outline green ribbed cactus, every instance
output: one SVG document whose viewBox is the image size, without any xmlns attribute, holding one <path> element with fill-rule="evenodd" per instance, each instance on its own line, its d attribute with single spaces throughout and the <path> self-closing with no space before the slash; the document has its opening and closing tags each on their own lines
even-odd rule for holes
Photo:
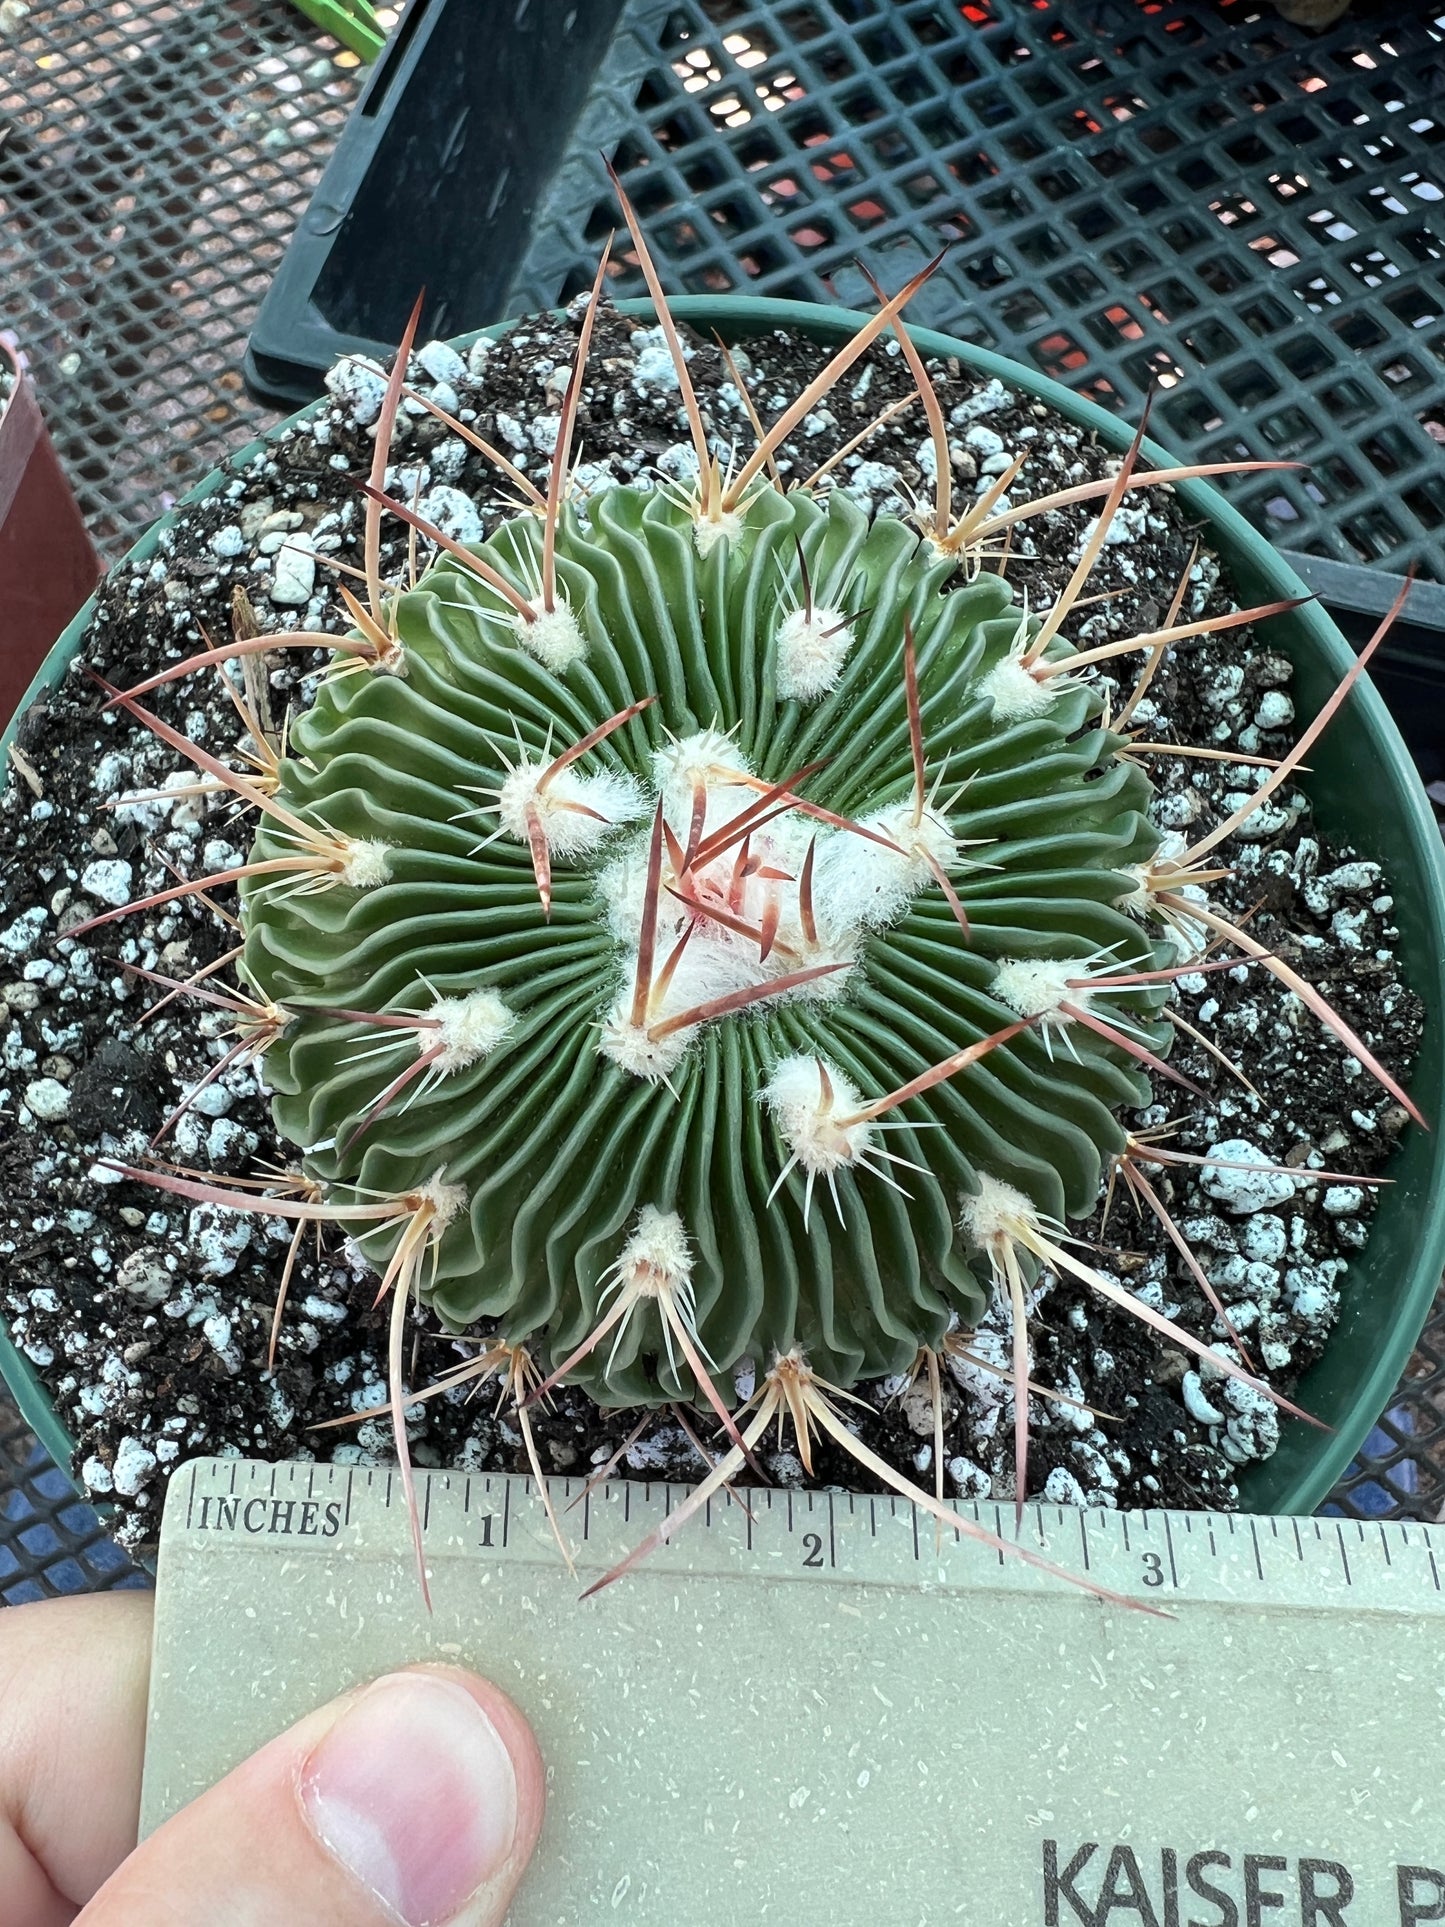
<svg viewBox="0 0 1445 1927">
<path fill-rule="evenodd" d="M 900 522 L 763 486 L 750 495 L 738 533 L 699 556 L 688 511 L 659 490 L 619 487 L 557 531 L 559 649 L 457 560 L 445 557 L 395 606 L 396 673 L 333 675 L 293 731 L 279 801 L 372 852 L 364 887 L 311 892 L 258 876 L 246 886 L 245 973 L 255 988 L 294 1015 L 268 1054 L 277 1122 L 333 1198 L 407 1193 L 436 1178 L 457 1192 L 425 1294 L 456 1330 L 495 1317 L 506 1338 L 560 1359 L 580 1344 L 659 1239 L 686 1280 L 696 1342 L 717 1370 L 798 1347 L 836 1382 L 905 1369 L 953 1323 L 981 1317 L 987 1289 L 957 1218 L 981 1171 L 1006 1179 L 1051 1217 L 1094 1209 L 1103 1156 L 1124 1148 L 1116 1109 L 1149 1096 L 1125 1054 L 1085 1029 L 1064 1048 L 1035 1025 L 889 1116 L 823 1132 L 825 1078 L 835 1120 L 852 1116 L 1029 1013 L 1034 980 L 1153 960 L 1138 923 L 1115 906 L 1155 847 L 1141 770 L 1116 758 L 1093 691 L 1049 682 L 1025 715 L 1011 682 L 1022 622 L 999 576 L 950 585 L 956 566 Z M 601 1402 L 657 1401 L 696 1393 L 654 1300 L 579 1368 Z M 514 583 L 537 582 L 542 525 L 526 515 L 502 527 L 478 553 Z M 905 630 L 915 638 L 925 789 L 919 796 L 904 671 Z M 658 843 L 650 993 L 635 1013 L 651 851 Z M 285 858 L 292 833 L 268 816 L 252 860 Z M 560 755 L 629 710 L 627 720 L 559 769 Z M 535 835 L 545 847 L 549 908 L 538 893 Z"/>
<path fill-rule="evenodd" d="M 1126 725 L 1171 644 L 1272 616 L 1287 602 L 1180 622 L 1186 574 L 1162 628 L 1080 650 L 1064 633 L 1126 492 L 1231 467 L 1142 470 L 1143 426 L 1114 475 L 1020 505 L 1007 500 L 1021 457 L 954 517 L 947 428 L 925 364 L 897 318 L 931 266 L 880 307 L 768 429 L 735 474 L 713 445 L 644 238 L 622 198 L 692 428 L 695 481 L 571 496 L 568 469 L 606 255 L 583 316 L 546 495 L 473 429 L 415 398 L 487 455 L 524 499 L 485 543 L 466 550 L 381 489 L 419 311 L 405 334 L 376 428 L 364 543 L 365 603 L 342 587 L 351 634 L 238 635 L 112 699 L 260 816 L 249 861 L 106 913 L 97 923 L 238 882 L 242 901 L 239 988 L 139 974 L 233 1012 L 238 1040 L 214 1068 L 263 1055 L 279 1128 L 301 1153 L 297 1170 L 219 1186 L 177 1168 L 120 1169 L 166 1192 L 294 1221 L 350 1229 L 390 1293 L 390 1411 L 485 1375 L 509 1391 L 549 1510 L 527 1411 L 563 1376 L 610 1404 L 709 1401 L 731 1447 L 657 1537 L 669 1535 L 742 1467 L 770 1424 L 791 1421 L 805 1468 L 817 1433 L 963 1533 L 991 1537 L 943 1506 L 939 1449 L 932 1497 L 866 1447 L 834 1401 L 867 1376 L 925 1371 L 942 1440 L 939 1364 L 1001 1295 L 1012 1318 L 1016 1497 L 1027 1492 L 1027 1285 L 1039 1267 L 1069 1276 L 1277 1402 L 1145 1173 L 1185 1158 L 1125 1134 L 1118 1113 L 1151 1097 L 1143 1067 L 1188 1085 L 1163 1059 L 1172 977 L 1255 962 L 1293 989 L 1413 1116 L 1411 1100 L 1311 986 L 1208 902 L 1208 855 L 1290 777 L 1368 657 L 1234 815 L 1167 857 L 1148 823 L 1143 755 L 1218 752 L 1139 742 Z M 772 458 L 844 372 L 892 327 L 930 423 L 935 501 L 913 526 L 778 477 Z M 245 775 L 138 704 L 157 682 L 278 647 L 328 649 L 333 667 L 283 747 L 249 710 Z M 1209 1347 L 1070 1250 L 1064 1222 L 1093 1212 L 1105 1169 L 1166 1226 L 1228 1343 Z M 1024 518 L 1089 500 L 1099 509 L 1068 582 L 1039 617 L 989 567 Z M 403 1337 L 416 1299 L 481 1349 L 431 1388 L 408 1390 Z M 383 512 L 427 538 L 436 559 L 405 589 L 381 577 Z M 1137 653 L 1145 665 L 1132 695 L 1111 719 L 1094 666 Z M 734 1368 L 748 1358 L 757 1389 L 740 1403 Z M 395 1424 L 404 1487 L 411 1489 L 405 1425 Z"/>
</svg>

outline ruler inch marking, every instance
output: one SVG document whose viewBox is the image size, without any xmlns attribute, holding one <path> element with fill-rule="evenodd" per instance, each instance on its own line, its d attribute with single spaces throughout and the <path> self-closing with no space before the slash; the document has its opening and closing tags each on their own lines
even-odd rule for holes
<svg viewBox="0 0 1445 1927">
<path fill-rule="evenodd" d="M 716 1919 L 718 1894 L 737 1881 L 739 1841 L 779 1920 L 862 1923 L 957 1919 L 1024 1927 L 1191 1921 L 1189 1858 L 1217 1865 L 1230 1919 L 1271 1919 L 1315 1922 L 1307 1852 L 1327 1853 L 1324 1913 L 1376 1927 L 1400 1913 L 1397 1860 L 1431 1861 L 1429 1821 L 1445 1771 L 1445 1725 L 1419 1717 L 1419 1697 L 1445 1630 L 1445 1527 L 1325 1518 L 1313 1540 L 1300 1523 L 1147 1509 L 1125 1520 L 1035 1504 L 1012 1530 L 1013 1500 L 955 1501 L 943 1518 L 1046 1553 L 1087 1585 L 1167 1608 L 1164 1620 L 1105 1607 L 1083 1591 L 937 1536 L 924 1508 L 884 1494 L 817 1493 L 794 1504 L 787 1537 L 787 1494 L 730 1490 L 666 1554 L 584 1609 L 537 1507 L 538 1484 L 519 1473 L 418 1472 L 437 1616 L 429 1620 L 407 1553 L 402 1486 L 385 1471 L 307 1461 L 279 1472 L 268 1501 L 269 1465 L 201 1457 L 172 1485 L 163 1526 L 141 1823 L 145 1835 L 333 1693 L 429 1655 L 479 1669 L 514 1690 L 547 1755 L 568 1764 L 556 1787 L 557 1820 L 582 1824 L 612 1805 L 606 1874 L 646 1868 L 635 1925 Z M 687 1483 L 614 1481 L 591 1489 L 577 1476 L 541 1485 L 583 1506 L 586 1583 L 686 1502 Z M 1240 1727 L 1212 1710 L 1243 1682 L 1256 1699 L 1251 1718 L 1313 1770 L 1265 1779 L 1247 1828 L 1234 1821 L 1239 1795 L 1205 1798 L 1234 1760 Z M 516 1915 L 517 1927 L 596 1918 L 599 1868 L 555 1855 Z M 697 1749 L 700 1726 L 713 1750 L 756 1744 L 759 1763 L 745 1816 L 716 1837 L 706 1823 L 716 1769 Z M 984 1670 L 967 1732 L 936 1680 L 973 1638 L 1008 1640 L 1015 1665 Z M 617 1756 L 647 1735 L 643 1801 L 617 1801 Z M 960 1831 L 956 1814 L 992 1778 L 997 1802 L 986 1829 Z M 1189 1719 L 1187 1746 L 1150 1748 L 1160 1710 Z M 791 1696 L 816 1703 L 827 1723 L 755 1717 Z M 858 1868 L 888 1868 L 895 1914 L 858 1886 Z M 658 1829 L 658 1789 L 673 1797 L 681 1827 Z M 867 1801 L 852 1799 L 854 1752 L 869 1764 Z M 1057 1771 L 1059 1712 L 1070 1729 L 1068 1776 Z M 1433 1910 L 1417 1884 L 1402 1912 L 1423 1919 Z M 829 1824 L 797 1821 L 808 1791 Z M 904 1830 L 916 1851 L 889 1865 Z M 1295 1693 L 1302 1668 L 1324 1689 Z"/>
<path fill-rule="evenodd" d="M 914 1570 L 914 1584 L 958 1589 L 1008 1587 L 998 1568 L 1013 1572 L 1010 1544 L 1035 1545 L 1099 1582 L 1130 1592 L 1138 1578 L 1130 1563 L 1145 1557 L 1153 1583 L 1243 1610 L 1295 1603 L 1314 1611 L 1437 1612 L 1445 1590 L 1445 1543 L 1417 1522 L 1316 1519 L 1313 1542 L 1300 1521 L 1147 1509 L 1129 1516 L 1091 1517 L 1088 1508 L 1031 1505 L 1022 1534 L 1010 1529 L 1008 1502 L 954 1501 L 954 1518 L 992 1528 L 992 1559 L 982 1560 L 954 1540 L 937 1539 L 938 1571 L 932 1569 L 920 1507 L 906 1500 L 909 1536 L 893 1545 L 879 1527 L 879 1499 L 898 1517 L 899 1495 L 762 1490 L 742 1496 L 729 1491 L 727 1506 L 708 1500 L 691 1544 L 716 1536 L 720 1549 L 680 1563 L 682 1577 L 791 1578 L 790 1559 L 759 1530 L 758 1499 L 778 1513 L 777 1529 L 803 1544 L 804 1562 L 853 1584 L 893 1586 Z M 282 1486 L 338 1501 L 348 1560 L 389 1558 L 390 1535 L 369 1530 L 402 1502 L 395 1473 L 301 1461 L 271 1464 L 201 1459 L 191 1462 L 185 1484 L 175 1487 L 171 1530 L 188 1532 L 186 1558 L 225 1542 L 202 1529 L 216 1523 L 201 1502 L 212 1492 L 221 1504 L 229 1485 L 283 1505 Z M 419 1528 L 430 1540 L 433 1516 L 448 1531 L 444 1557 L 460 1560 L 504 1550 L 527 1565 L 540 1562 L 529 1531 L 512 1536 L 511 1500 L 536 1491 L 536 1480 L 519 1474 L 475 1475 L 502 1516 L 496 1547 L 489 1510 L 482 1539 L 461 1524 L 471 1520 L 473 1477 L 434 1469 L 420 1473 Z M 669 1481 L 616 1481 L 602 1490 L 596 1551 L 609 1558 L 622 1524 L 613 1508 L 620 1499 L 628 1533 L 674 1517 L 689 1488 Z M 548 1483 L 582 1504 L 580 1543 L 593 1543 L 592 1491 L 581 1479 L 563 1478 Z M 1285 1548 L 1293 1531 L 1297 1563 L 1286 1570 L 1263 1561 L 1266 1522 L 1274 1545 Z M 1420 1545 L 1426 1552 L 1423 1562 L 1396 1561 L 1395 1548 Z M 1066 1553 L 1070 1516 L 1079 1535 L 1076 1554 Z M 1431 1595 L 1412 1581 L 1428 1567 Z M 1252 1565 L 1256 1589 L 1240 1588 Z M 285 1539 L 290 1530 L 276 1525 L 267 1536 Z M 477 1530 L 483 1525 L 479 1488 Z"/>
</svg>

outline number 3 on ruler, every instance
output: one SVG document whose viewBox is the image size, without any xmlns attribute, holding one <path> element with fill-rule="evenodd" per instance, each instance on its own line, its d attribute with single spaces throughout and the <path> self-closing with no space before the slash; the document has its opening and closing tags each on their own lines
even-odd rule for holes
<svg viewBox="0 0 1445 1927">
<path fill-rule="evenodd" d="M 1147 1551 L 1141 1555 L 1144 1569 L 1143 1584 L 1147 1587 L 1153 1588 L 1162 1586 L 1164 1582 L 1161 1556 L 1157 1552 Z"/>
</svg>

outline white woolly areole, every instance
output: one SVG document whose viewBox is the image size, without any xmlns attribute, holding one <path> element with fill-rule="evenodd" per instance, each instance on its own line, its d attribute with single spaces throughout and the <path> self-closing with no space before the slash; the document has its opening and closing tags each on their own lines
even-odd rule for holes
<svg viewBox="0 0 1445 1927">
<path fill-rule="evenodd" d="M 468 1201 L 468 1194 L 464 1185 L 445 1183 L 445 1166 L 414 1193 L 420 1201 L 432 1206 L 432 1224 L 435 1229 L 443 1228 L 465 1209 Z"/>
<path fill-rule="evenodd" d="M 356 888 L 373 888 L 390 879 L 389 852 L 390 846 L 383 841 L 371 839 L 344 839 L 345 854 L 339 874 L 341 883 Z"/>
<path fill-rule="evenodd" d="M 1087 1010 L 1090 993 L 1087 988 L 1070 988 L 1070 980 L 1087 975 L 1087 960 L 1025 959 L 1002 959 L 998 965 L 990 988 L 991 994 L 1021 1017 L 1040 1018 L 1060 1024 L 1070 1021 L 1058 1008 L 1067 1001 Z"/>
<path fill-rule="evenodd" d="M 731 737 L 709 727 L 685 737 L 670 740 L 652 754 L 654 780 L 663 795 L 666 807 L 690 808 L 694 777 L 713 783 L 719 780 L 711 774 L 718 769 L 735 771 L 744 776 L 753 775 L 751 765 Z M 734 788 L 747 786 L 728 786 L 728 797 L 732 797 Z"/>
<path fill-rule="evenodd" d="M 1028 1197 L 1014 1186 L 981 1170 L 978 1174 L 979 1189 L 975 1195 L 962 1197 L 959 1226 L 983 1250 L 993 1253 L 1003 1245 L 1020 1243 L 1025 1234 L 1038 1232 L 1042 1226 L 1040 1215 Z"/>
<path fill-rule="evenodd" d="M 440 1049 L 437 1066 L 446 1073 L 459 1072 L 490 1053 L 515 1026 L 516 1016 L 495 992 L 483 987 L 461 998 L 439 997 L 427 1014 L 440 1028 L 418 1032 L 419 1050 Z"/>
<path fill-rule="evenodd" d="M 781 1135 L 805 1172 L 826 1174 L 855 1162 L 871 1143 L 870 1125 L 863 1123 L 846 1125 L 839 1121 L 862 1109 L 863 1100 L 855 1085 L 830 1063 L 821 1067 L 817 1057 L 799 1055 L 779 1061 L 760 1097 L 773 1114 Z M 824 1069 L 831 1091 L 824 1085 Z"/>
<path fill-rule="evenodd" d="M 848 617 L 836 609 L 817 607 L 810 611 L 795 608 L 784 615 L 776 635 L 777 690 L 786 699 L 811 702 L 835 687 L 855 638 Z"/>
<path fill-rule="evenodd" d="M 529 843 L 529 816 L 534 812 L 551 851 L 563 859 L 593 852 L 616 825 L 635 821 L 647 808 L 639 786 L 627 774 L 608 770 L 583 775 L 569 765 L 556 773 L 543 789 L 538 787 L 550 763 L 523 761 L 509 772 L 498 793 L 498 820 L 507 834 L 519 842 Z"/>
<path fill-rule="evenodd" d="M 743 531 L 743 517 L 737 510 L 727 510 L 715 517 L 694 515 L 694 544 L 699 558 L 705 560 L 722 540 L 736 541 Z"/>
<path fill-rule="evenodd" d="M 634 1228 L 612 1268 L 621 1289 L 631 1294 L 658 1297 L 690 1296 L 690 1283 L 693 1266 L 690 1244 L 684 1223 L 677 1213 L 646 1204 L 639 1212 Z"/>
<path fill-rule="evenodd" d="M 1154 914 L 1155 907 L 1153 893 L 1149 887 L 1148 880 L 1151 874 L 1151 866 L 1144 864 L 1125 866 L 1124 873 L 1133 879 L 1131 887 L 1114 899 L 1114 907 L 1141 920 Z"/>
<path fill-rule="evenodd" d="M 990 699 L 996 721 L 1007 723 L 1031 719 L 1047 714 L 1055 699 L 1054 677 L 1040 681 L 1025 667 L 1019 655 L 1008 653 L 983 677 L 980 686 L 983 694 Z"/>
<path fill-rule="evenodd" d="M 695 1033 L 695 1027 L 687 1027 L 670 1033 L 660 1039 L 651 1038 L 646 1025 L 633 1025 L 630 1015 L 632 996 L 630 982 L 615 1002 L 601 1028 L 599 1050 L 628 1074 L 653 1083 L 664 1082 L 680 1061 Z"/>
<path fill-rule="evenodd" d="M 819 842 L 815 867 L 815 888 L 820 926 L 833 944 L 847 944 L 849 933 L 885 927 L 902 915 L 914 894 L 936 882 L 929 855 L 946 871 L 957 861 L 958 843 L 944 823 L 926 809 L 916 824 L 911 799 L 860 819 L 861 827 L 889 840 L 887 844 L 851 831 L 837 831 Z"/>
<path fill-rule="evenodd" d="M 512 618 L 511 627 L 521 645 L 546 667 L 560 675 L 588 654 L 588 644 L 574 614 L 565 602 L 559 600 L 553 611 L 540 610 L 530 619 L 519 612 Z"/>
</svg>

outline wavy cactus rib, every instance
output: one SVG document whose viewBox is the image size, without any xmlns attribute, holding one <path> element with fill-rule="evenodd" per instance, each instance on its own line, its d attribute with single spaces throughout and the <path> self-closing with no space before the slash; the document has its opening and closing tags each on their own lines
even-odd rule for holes
<svg viewBox="0 0 1445 1927">
<path fill-rule="evenodd" d="M 1098 721 L 1100 696 L 1063 675 L 1013 694 L 1024 624 L 999 576 L 959 583 L 955 562 L 901 522 L 757 482 L 743 501 L 739 530 L 700 558 L 689 508 L 661 490 L 620 486 L 561 514 L 556 543 L 559 619 L 543 635 L 459 556 L 445 556 L 390 609 L 401 656 L 388 673 L 333 674 L 292 732 L 278 803 L 369 854 L 365 881 L 313 888 L 306 873 L 262 872 L 244 883 L 245 977 L 292 1018 L 267 1055 L 277 1121 L 332 1199 L 415 1194 L 439 1174 L 466 1199 L 439 1233 L 421 1292 L 457 1330 L 491 1317 L 505 1339 L 562 1360 L 623 1305 L 572 1374 L 602 1403 L 649 1403 L 698 1394 L 661 1300 L 680 1280 L 688 1331 L 731 1403 L 730 1366 L 800 1350 L 835 1385 L 911 1368 L 919 1350 L 980 1319 L 991 1284 L 958 1213 L 985 1173 L 1012 1186 L 1049 1220 L 1093 1210 L 1105 1161 L 1126 1148 L 1116 1111 L 1149 1099 L 1137 1062 L 1096 1030 L 1052 1016 L 1070 976 L 1154 968 L 1162 952 L 1120 907 L 1157 846 L 1144 814 L 1150 784 Z M 541 567 L 542 523 L 529 512 L 502 526 L 477 555 L 526 595 Z M 1158 983 L 1115 990 L 1105 1012 L 1140 1048 L 1163 1051 Z M 1039 1020 L 880 1117 L 860 1113 L 1023 1017 Z M 920 792 L 902 658 L 913 637 L 926 790 Z M 252 852 L 262 865 L 295 851 L 294 830 L 269 813 Z"/>
</svg>

